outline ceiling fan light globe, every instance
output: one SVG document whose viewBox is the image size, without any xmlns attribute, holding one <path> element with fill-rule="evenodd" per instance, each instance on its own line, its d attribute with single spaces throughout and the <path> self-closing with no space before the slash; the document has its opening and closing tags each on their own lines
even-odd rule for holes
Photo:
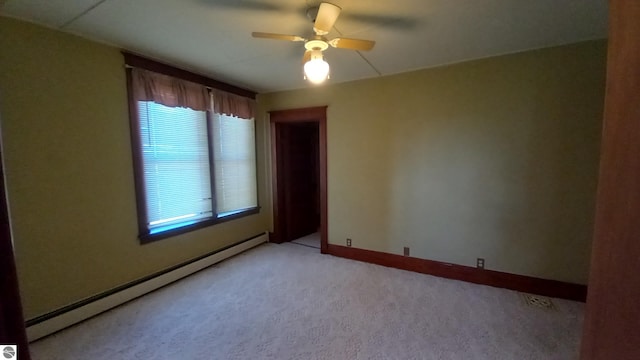
<svg viewBox="0 0 640 360">
<path fill-rule="evenodd" d="M 330 68 L 328 63 L 321 58 L 315 58 L 308 61 L 304 64 L 304 72 L 306 77 L 310 82 L 315 84 L 319 84 L 325 81 L 328 77 Z"/>
</svg>

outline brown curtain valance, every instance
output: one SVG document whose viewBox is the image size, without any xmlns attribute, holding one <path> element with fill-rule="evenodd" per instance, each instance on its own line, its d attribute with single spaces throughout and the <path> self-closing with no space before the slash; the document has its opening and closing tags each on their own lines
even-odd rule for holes
<svg viewBox="0 0 640 360">
<path fill-rule="evenodd" d="M 200 111 L 204 111 L 211 110 L 211 104 L 207 88 L 202 85 L 149 71 L 133 67 L 131 72 L 132 78 L 133 95 L 137 101 L 153 101 L 160 104 L 171 107 L 185 107 Z"/>
<path fill-rule="evenodd" d="M 212 89 L 211 94 L 213 105 L 213 109 L 215 113 L 239 117 L 245 119 L 252 119 L 255 115 L 255 100 L 245 97 L 214 89 Z"/>
</svg>

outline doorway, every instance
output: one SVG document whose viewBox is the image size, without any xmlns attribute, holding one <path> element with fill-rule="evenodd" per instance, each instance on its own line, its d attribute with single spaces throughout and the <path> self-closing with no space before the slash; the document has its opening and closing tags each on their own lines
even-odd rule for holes
<svg viewBox="0 0 640 360">
<path fill-rule="evenodd" d="M 322 253 L 327 251 L 327 195 L 326 172 L 326 107 L 270 111 L 273 199 L 274 230 L 270 240 L 277 243 L 295 241 L 300 244 L 314 247 L 314 239 L 319 239 L 319 246 Z"/>
</svg>

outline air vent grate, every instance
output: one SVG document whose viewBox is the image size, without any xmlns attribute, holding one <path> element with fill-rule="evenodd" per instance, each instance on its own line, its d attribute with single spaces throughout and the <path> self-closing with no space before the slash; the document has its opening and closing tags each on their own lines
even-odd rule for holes
<svg viewBox="0 0 640 360">
<path fill-rule="evenodd" d="M 526 304 L 530 306 L 548 310 L 554 310 L 555 308 L 553 303 L 551 299 L 547 297 L 537 295 L 529 294 L 524 294 L 523 292 L 522 297 Z"/>
</svg>

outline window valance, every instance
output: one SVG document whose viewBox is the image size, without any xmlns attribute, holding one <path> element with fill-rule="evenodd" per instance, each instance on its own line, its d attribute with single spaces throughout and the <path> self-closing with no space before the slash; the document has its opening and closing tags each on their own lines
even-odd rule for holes
<svg viewBox="0 0 640 360">
<path fill-rule="evenodd" d="M 153 101 L 160 104 L 171 107 L 180 107 L 189 108 L 199 111 L 204 111 L 211 110 L 210 99 L 207 88 L 202 85 L 184 80 L 142 69 L 136 68 L 131 69 L 133 94 L 136 101 Z"/>
<path fill-rule="evenodd" d="M 211 89 L 211 93 L 213 104 L 213 109 L 214 113 L 225 115 L 233 116 L 245 119 L 251 119 L 255 117 L 255 101 L 256 100 L 215 89 Z"/>
<path fill-rule="evenodd" d="M 152 101 L 170 107 L 182 107 L 200 111 L 213 111 L 218 114 L 233 116 L 246 119 L 255 118 L 255 100 L 216 89 L 209 89 L 203 85 L 169 76 L 138 68 L 131 68 L 133 94 L 136 101 Z"/>
</svg>

